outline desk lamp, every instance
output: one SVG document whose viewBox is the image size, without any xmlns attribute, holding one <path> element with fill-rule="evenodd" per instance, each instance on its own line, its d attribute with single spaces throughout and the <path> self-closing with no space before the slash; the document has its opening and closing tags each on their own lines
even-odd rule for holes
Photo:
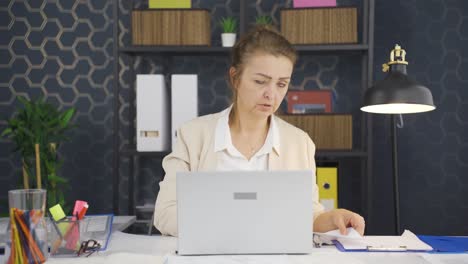
<svg viewBox="0 0 468 264">
<path fill-rule="evenodd" d="M 360 109 L 365 112 L 381 114 L 392 114 L 391 127 L 393 187 L 395 215 L 395 231 L 396 235 L 400 235 L 400 220 L 399 197 L 398 172 L 396 126 L 395 124 L 396 116 L 402 114 L 427 112 L 435 109 L 431 92 L 428 88 L 419 84 L 411 78 L 407 76 L 407 67 L 408 63 L 405 59 L 406 52 L 397 44 L 390 54 L 390 61 L 383 65 L 383 72 L 387 72 L 387 76 L 370 88 L 366 90 L 364 97 L 364 106 Z"/>
</svg>

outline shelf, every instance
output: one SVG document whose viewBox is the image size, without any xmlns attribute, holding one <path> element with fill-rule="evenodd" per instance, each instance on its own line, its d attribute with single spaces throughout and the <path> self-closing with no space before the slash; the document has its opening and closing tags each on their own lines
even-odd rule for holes
<svg viewBox="0 0 468 264">
<path fill-rule="evenodd" d="M 174 55 L 181 54 L 179 55 L 196 54 L 194 55 L 201 54 L 221 54 L 225 53 L 227 55 L 231 49 L 227 47 L 221 47 L 199 46 L 131 46 L 129 47 L 123 47 L 119 48 L 119 51 L 124 53 L 131 54 L 141 54 L 152 53 L 156 54 L 160 53 L 164 53 L 164 55 Z"/>
<path fill-rule="evenodd" d="M 368 51 L 369 47 L 367 44 L 331 44 L 329 45 L 294 45 L 295 49 L 299 52 L 312 52 L 331 51 Z"/>
<path fill-rule="evenodd" d="M 120 150 L 120 155 L 125 156 L 143 156 L 148 157 L 163 158 L 171 152 L 164 151 L 166 152 L 155 151 L 147 152 L 142 152 L 134 150 L 122 150 L 121 152 Z"/>
<path fill-rule="evenodd" d="M 316 156 L 317 158 L 340 157 L 367 157 L 367 152 L 354 150 L 317 150 L 316 152 Z M 161 152 L 156 151 L 154 152 L 141 152 L 134 150 L 124 150 L 119 152 L 123 156 L 141 156 L 150 157 L 163 158 L 171 152 L 167 152 L 169 151 Z"/>
<path fill-rule="evenodd" d="M 355 150 L 317 150 L 316 153 L 316 158 L 325 158 L 334 157 L 338 158 L 345 157 L 353 157 L 358 158 L 363 157 L 367 157 L 367 152 L 363 151 Z"/>
<path fill-rule="evenodd" d="M 213 47 L 209 46 L 131 46 L 129 47 L 123 47 L 119 48 L 119 51 L 125 53 L 133 55 L 138 54 L 144 54 L 151 53 L 155 54 L 164 53 L 164 55 L 186 55 L 190 54 L 197 55 L 222 54 L 229 54 L 231 48 L 227 47 L 221 47 L 217 46 Z M 332 45 L 294 45 L 297 51 L 301 53 L 331 51 L 329 52 L 342 51 L 368 51 L 369 47 L 365 44 L 336 44 Z"/>
</svg>

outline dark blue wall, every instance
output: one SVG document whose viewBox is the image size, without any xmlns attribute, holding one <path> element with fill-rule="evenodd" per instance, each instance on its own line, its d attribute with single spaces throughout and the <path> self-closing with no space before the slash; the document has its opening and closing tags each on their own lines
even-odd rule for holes
<svg viewBox="0 0 468 264">
<path fill-rule="evenodd" d="M 396 42 L 406 48 L 409 74 L 432 91 L 437 110 L 431 112 L 404 116 L 404 128 L 398 129 L 400 190 L 401 194 L 401 220 L 402 228 L 407 228 L 418 233 L 437 234 L 468 235 L 468 226 L 465 221 L 468 217 L 468 178 L 466 174 L 468 167 L 468 7 L 468 1 L 446 1 L 440 0 L 422 1 L 408 0 L 391 1 L 377 0 L 375 18 L 375 80 L 384 78 L 379 65 L 388 61 L 388 55 Z M 388 117 L 376 116 L 374 128 L 375 160 L 374 164 L 375 194 L 374 219 L 378 226 L 376 230 L 391 231 L 383 227 L 392 225 L 392 197 L 389 191 L 392 185 L 389 137 L 390 130 Z"/>
<path fill-rule="evenodd" d="M 73 106 L 79 110 L 74 122 L 79 126 L 71 135 L 72 141 L 63 145 L 59 151 L 65 162 L 62 173 L 72 184 L 68 199 L 89 199 L 95 212 L 108 212 L 112 210 L 112 188 L 113 68 L 113 1 L 10 1 L 0 2 L 0 130 L 5 127 L 5 118 L 11 117 L 17 106 L 16 95 L 24 95 L 33 98 L 41 95 L 62 108 Z M 468 161 L 468 141 L 466 92 L 468 81 L 468 3 L 464 1 L 392 1 L 376 0 L 374 79 L 383 79 L 379 66 L 388 60 L 389 52 L 396 42 L 406 48 L 409 73 L 417 80 L 431 88 L 438 109 L 430 113 L 404 116 L 405 127 L 398 131 L 399 148 L 402 227 L 419 233 L 468 235 L 468 227 L 463 220 L 468 218 L 468 177 L 464 177 Z M 340 56 L 331 54 L 302 56 L 296 66 L 292 82 L 292 89 L 330 89 L 337 96 L 335 111 L 352 113 L 354 117 L 355 146 L 360 147 L 360 66 L 360 55 L 351 53 Z M 374 116 L 374 198 L 370 229 L 372 233 L 386 234 L 393 232 L 389 128 L 389 119 L 383 116 Z M 188 57 L 182 56 L 173 58 L 171 71 L 175 73 L 195 73 L 199 75 L 199 89 L 200 115 L 221 110 L 229 104 L 229 92 L 224 79 L 229 63 L 228 55 L 216 57 L 202 56 Z M 8 140 L 0 139 L 0 212 L 7 212 L 7 190 L 16 187 L 21 175 L 19 155 L 10 153 L 14 146 Z M 340 178 L 340 205 L 361 212 L 361 188 L 359 162 L 347 159 L 341 161 L 345 169 Z M 137 204 L 153 204 L 163 172 L 158 159 L 142 158 L 139 163 L 139 169 Z M 119 95 L 122 106 L 118 114 L 123 126 L 119 132 L 122 140 L 121 149 L 131 146 L 129 126 L 134 119 L 130 114 L 129 58 L 121 55 L 119 78 L 123 92 Z M 219 16 L 240 14 L 237 1 L 208 0 L 193 0 L 193 7 L 210 8 L 212 16 L 212 45 L 220 46 L 219 29 L 216 25 Z M 249 15 L 271 14 L 278 23 L 280 7 L 291 7 L 291 1 L 262 0 L 258 5 L 252 0 L 249 4 Z M 135 67 L 142 73 L 162 73 L 160 56 L 144 56 L 135 60 Z M 120 1 L 119 10 L 121 14 L 119 45 L 129 45 L 129 1 Z M 123 214 L 127 211 L 128 158 L 122 158 L 119 202 Z M 362 1 L 337 1 L 345 5 Z M 145 6 L 137 1 L 136 7 Z"/>
</svg>

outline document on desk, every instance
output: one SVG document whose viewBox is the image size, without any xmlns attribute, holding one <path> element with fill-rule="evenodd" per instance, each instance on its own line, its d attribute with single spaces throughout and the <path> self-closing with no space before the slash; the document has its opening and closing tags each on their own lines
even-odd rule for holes
<svg viewBox="0 0 468 264">
<path fill-rule="evenodd" d="M 403 251 L 413 251 L 422 252 L 429 251 L 433 250 L 433 248 L 419 239 L 416 235 L 411 232 L 412 231 L 405 230 L 401 236 L 365 236 L 360 239 L 339 238 L 335 240 L 335 244 L 339 250 L 344 251 L 390 251 L 388 252 L 396 251 L 394 252 Z"/>
</svg>

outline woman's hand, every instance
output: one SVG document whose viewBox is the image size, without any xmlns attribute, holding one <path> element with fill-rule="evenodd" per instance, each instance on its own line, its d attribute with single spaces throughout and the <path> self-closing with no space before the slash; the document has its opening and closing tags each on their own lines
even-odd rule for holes
<svg viewBox="0 0 468 264">
<path fill-rule="evenodd" d="M 328 212 L 322 214 L 317 217 L 314 222 L 314 231 L 321 232 L 327 232 L 332 230 L 339 229 L 341 234 L 346 235 L 347 233 L 347 227 L 353 227 L 361 236 L 364 234 L 365 226 L 365 222 L 363 217 L 355 213 L 345 209 L 335 209 Z"/>
</svg>

